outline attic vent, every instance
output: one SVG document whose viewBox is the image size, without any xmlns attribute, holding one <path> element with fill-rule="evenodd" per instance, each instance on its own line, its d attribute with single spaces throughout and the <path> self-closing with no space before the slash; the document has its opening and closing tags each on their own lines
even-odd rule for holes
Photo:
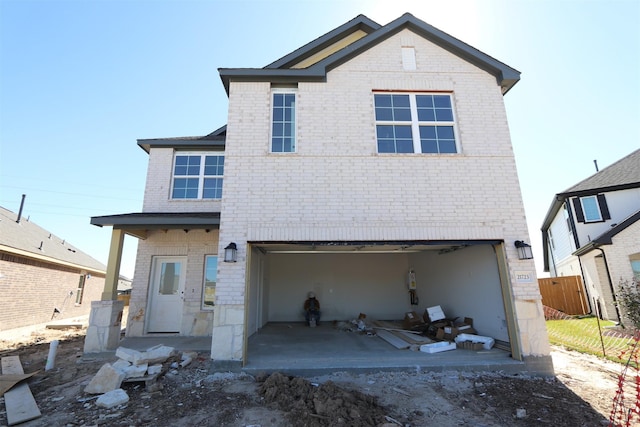
<svg viewBox="0 0 640 427">
<path fill-rule="evenodd" d="M 402 55 L 402 59 L 403 69 L 408 71 L 415 70 L 417 68 L 416 64 L 415 47 L 401 47 Z"/>
</svg>

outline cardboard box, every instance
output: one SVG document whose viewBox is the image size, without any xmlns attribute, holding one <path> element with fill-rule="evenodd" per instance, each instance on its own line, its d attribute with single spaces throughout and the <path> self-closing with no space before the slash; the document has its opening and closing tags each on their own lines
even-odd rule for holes
<svg viewBox="0 0 640 427">
<path fill-rule="evenodd" d="M 473 327 L 473 318 L 466 317 L 461 321 L 457 321 L 452 325 L 446 325 L 438 328 L 436 334 L 436 338 L 440 340 L 454 340 L 458 335 L 463 334 L 476 334 L 476 331 Z"/>
<path fill-rule="evenodd" d="M 478 351 L 483 349 L 483 343 L 479 342 L 465 341 L 458 341 L 460 342 L 456 342 L 456 347 L 459 349 L 464 349 L 469 350 Z"/>
<path fill-rule="evenodd" d="M 480 343 L 484 349 L 488 350 L 492 348 L 495 342 L 494 338 L 484 336 L 465 334 L 461 334 L 456 337 L 455 342 L 458 343 L 463 343 L 467 342 L 476 343 Z"/>
<path fill-rule="evenodd" d="M 412 311 L 413 312 L 409 312 L 405 313 L 405 316 L 403 322 L 403 328 L 409 330 L 413 329 L 414 328 L 423 324 L 423 320 L 422 319 L 416 312 Z"/>
<path fill-rule="evenodd" d="M 433 323 L 442 320 L 447 320 L 441 307 L 439 305 L 432 307 L 426 308 L 423 316 L 423 320 L 427 323 Z"/>
</svg>

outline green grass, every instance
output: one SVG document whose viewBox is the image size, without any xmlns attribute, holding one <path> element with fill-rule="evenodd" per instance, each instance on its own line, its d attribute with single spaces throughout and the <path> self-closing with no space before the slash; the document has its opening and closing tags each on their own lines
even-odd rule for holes
<svg viewBox="0 0 640 427">
<path fill-rule="evenodd" d="M 560 346 L 584 353 L 592 354 L 601 357 L 605 357 L 610 360 L 620 363 L 626 363 L 629 358 L 629 350 L 632 349 L 635 342 L 632 338 L 621 336 L 612 336 L 608 334 L 610 327 L 615 326 L 615 322 L 599 320 L 600 330 L 598 326 L 598 319 L 594 317 L 588 317 L 586 318 L 573 318 L 565 320 L 550 320 L 546 321 L 549 338 L 551 344 Z M 601 340 L 601 330 L 603 335 Z M 604 345 L 604 355 L 603 352 L 603 343 Z"/>
</svg>

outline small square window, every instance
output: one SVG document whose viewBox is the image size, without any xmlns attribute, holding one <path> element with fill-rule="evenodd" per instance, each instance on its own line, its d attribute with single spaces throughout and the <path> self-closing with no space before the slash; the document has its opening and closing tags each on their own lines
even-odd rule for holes
<svg viewBox="0 0 640 427">
<path fill-rule="evenodd" d="M 587 197 L 582 197 L 580 200 L 581 202 L 585 220 L 585 222 L 595 222 L 602 221 L 602 218 L 598 201 L 596 196 L 589 196 Z"/>
</svg>

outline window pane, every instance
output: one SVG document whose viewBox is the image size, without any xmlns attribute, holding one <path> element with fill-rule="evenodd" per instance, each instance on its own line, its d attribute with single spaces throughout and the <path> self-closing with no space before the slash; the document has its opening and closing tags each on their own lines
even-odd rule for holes
<svg viewBox="0 0 640 427">
<path fill-rule="evenodd" d="M 161 268 L 160 285 L 158 289 L 159 294 L 164 295 L 173 295 L 177 294 L 179 287 L 179 280 L 181 267 L 181 263 L 167 262 L 162 264 Z"/>
<path fill-rule="evenodd" d="M 435 112 L 436 120 L 439 121 L 453 121 L 453 115 L 451 110 L 449 109 L 436 109 Z"/>
<path fill-rule="evenodd" d="M 416 95 L 416 103 L 418 108 L 433 108 L 433 96 L 431 95 Z"/>
<path fill-rule="evenodd" d="M 409 126 L 394 126 L 395 133 L 396 139 L 412 139 L 412 134 L 411 127 Z"/>
<path fill-rule="evenodd" d="M 438 147 L 437 142 L 438 141 L 429 139 L 430 140 L 421 140 L 421 149 L 422 153 L 438 153 Z"/>
<path fill-rule="evenodd" d="M 223 175 L 224 156 L 206 156 L 205 161 L 205 166 L 204 175 L 216 175 L 220 176 Z"/>
<path fill-rule="evenodd" d="M 398 125 L 377 125 L 378 147 L 378 152 L 383 153 L 413 153 L 413 142 L 411 128 L 410 126 Z"/>
<path fill-rule="evenodd" d="M 393 118 L 393 114 L 392 109 L 388 108 L 386 108 L 376 107 L 375 112 L 376 116 L 376 120 L 381 121 L 391 121 Z"/>
<path fill-rule="evenodd" d="M 396 153 L 412 153 L 414 152 L 413 147 L 413 141 L 411 140 L 397 140 L 396 145 L 397 149 Z"/>
<path fill-rule="evenodd" d="M 293 152 L 295 151 L 294 140 L 293 138 L 283 138 L 283 151 L 286 152 Z"/>
<path fill-rule="evenodd" d="M 452 126 L 436 126 L 435 128 L 437 133 L 438 139 L 454 139 L 454 135 L 453 128 Z"/>
<path fill-rule="evenodd" d="M 600 212 L 599 206 L 597 200 L 595 196 L 585 197 L 581 198 L 581 201 L 586 222 L 587 221 L 601 221 L 602 219 Z"/>
<path fill-rule="evenodd" d="M 393 130 L 393 126 L 389 125 L 379 125 L 376 127 L 377 131 L 377 135 L 378 139 L 393 139 L 394 134 Z"/>
<path fill-rule="evenodd" d="M 395 145 L 393 140 L 383 139 L 379 139 L 378 142 L 378 152 L 381 153 L 395 153 Z"/>
<path fill-rule="evenodd" d="M 418 121 L 453 121 L 453 114 L 451 104 L 451 98 L 447 95 L 416 95 L 416 102 L 418 109 Z"/>
<path fill-rule="evenodd" d="M 220 199 L 222 194 L 222 178 L 205 178 L 204 181 L 203 195 L 203 199 Z"/>
<path fill-rule="evenodd" d="M 434 95 L 433 98 L 434 102 L 434 106 L 437 108 L 449 108 L 450 110 L 451 106 L 450 97 L 447 95 Z"/>
<path fill-rule="evenodd" d="M 438 142 L 439 148 L 439 152 L 442 153 L 456 153 L 456 149 L 455 142 L 454 140 L 439 140 Z"/>
<path fill-rule="evenodd" d="M 422 153 L 457 153 L 453 126 L 420 126 L 421 147 Z"/>
<path fill-rule="evenodd" d="M 198 178 L 174 178 L 174 186 L 172 196 L 172 198 L 180 199 L 191 198 L 198 198 Z"/>
<path fill-rule="evenodd" d="M 410 106 L 409 95 L 393 95 L 392 98 L 393 107 L 396 108 L 409 108 Z"/>
<path fill-rule="evenodd" d="M 434 126 L 421 126 L 420 129 L 420 134 L 421 138 L 426 139 L 436 139 L 436 130 Z"/>
<path fill-rule="evenodd" d="M 176 156 L 174 175 L 199 175 L 200 171 L 200 156 Z"/>
<path fill-rule="evenodd" d="M 292 93 L 273 93 L 273 115 L 271 152 L 291 152 L 295 151 L 295 102 L 296 96 Z"/>
<path fill-rule="evenodd" d="M 421 121 L 434 121 L 436 120 L 435 115 L 435 111 L 432 109 L 418 109 L 418 120 Z"/>
<path fill-rule="evenodd" d="M 204 277 L 205 279 L 204 286 L 203 305 L 211 307 L 215 305 L 215 292 L 217 277 L 217 264 L 218 264 L 216 256 L 207 256 L 205 262 L 205 268 Z"/>
<path fill-rule="evenodd" d="M 391 107 L 392 103 L 391 102 L 391 95 L 376 94 L 375 96 L 374 94 L 374 100 L 376 107 Z"/>
</svg>

